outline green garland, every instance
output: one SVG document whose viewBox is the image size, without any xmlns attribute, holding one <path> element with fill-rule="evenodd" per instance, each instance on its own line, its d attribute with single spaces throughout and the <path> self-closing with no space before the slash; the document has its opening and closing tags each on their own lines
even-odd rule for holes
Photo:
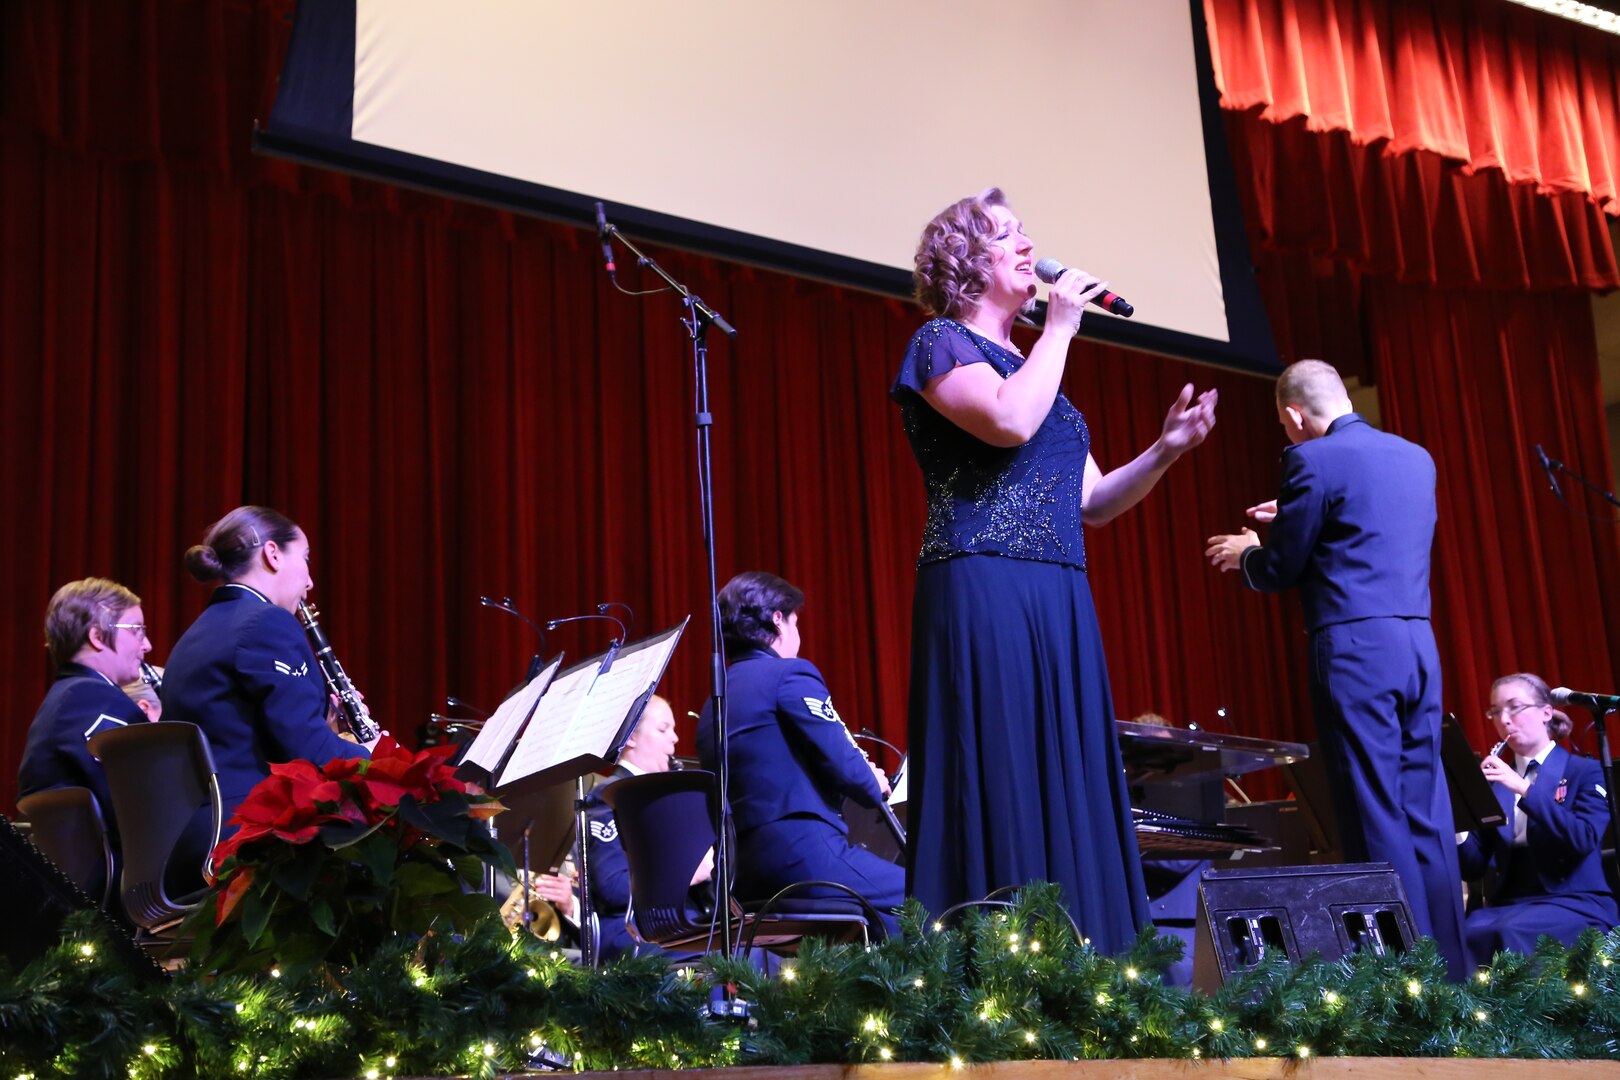
<svg viewBox="0 0 1620 1080">
<path fill-rule="evenodd" d="M 1181 944 L 1147 933 L 1125 956 L 1108 959 L 1075 939 L 1050 887 L 1039 887 L 1010 912 L 969 914 L 958 927 L 935 930 L 916 906 L 907 911 L 904 935 L 867 948 L 810 943 L 772 979 L 744 962 L 715 959 L 671 972 L 658 959 L 625 960 L 600 973 L 579 970 L 544 943 L 483 920 L 461 937 L 397 937 L 349 969 L 311 968 L 301 974 L 211 977 L 188 971 L 165 983 L 139 982 L 104 944 L 92 918 L 75 916 L 61 944 L 22 971 L 0 970 L 0 1068 L 3 1076 L 164 1077 L 467 1075 L 487 1077 L 521 1067 L 540 1049 L 581 1069 L 904 1061 L 959 1063 L 1018 1059 L 1357 1055 L 1588 1058 L 1620 1058 L 1619 931 L 1587 933 L 1570 949 L 1545 940 L 1532 957 L 1504 953 L 1474 981 L 1451 985 L 1431 940 L 1406 955 L 1267 966 L 1239 977 L 1212 997 L 1164 985 L 1162 974 Z M 711 988 L 729 982 L 751 1006 L 757 1029 L 707 1017 Z"/>
</svg>

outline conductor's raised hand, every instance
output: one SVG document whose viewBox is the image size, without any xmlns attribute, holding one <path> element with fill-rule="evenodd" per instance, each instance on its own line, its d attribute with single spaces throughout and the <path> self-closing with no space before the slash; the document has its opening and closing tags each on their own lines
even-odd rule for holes
<svg viewBox="0 0 1620 1080">
<path fill-rule="evenodd" d="M 1276 518 L 1278 509 L 1277 501 L 1273 499 L 1245 509 L 1246 515 L 1261 523 L 1269 523 Z"/>
<path fill-rule="evenodd" d="M 1218 391 L 1213 388 L 1204 392 L 1193 401 L 1194 384 L 1188 382 L 1166 416 L 1160 439 L 1161 445 L 1175 457 L 1203 443 L 1215 425 Z"/>
<path fill-rule="evenodd" d="M 1087 303 L 1107 289 L 1107 283 L 1081 270 L 1071 269 L 1065 271 L 1053 285 L 1048 296 L 1045 326 L 1046 330 L 1065 333 L 1072 337 L 1078 330 Z"/>
</svg>

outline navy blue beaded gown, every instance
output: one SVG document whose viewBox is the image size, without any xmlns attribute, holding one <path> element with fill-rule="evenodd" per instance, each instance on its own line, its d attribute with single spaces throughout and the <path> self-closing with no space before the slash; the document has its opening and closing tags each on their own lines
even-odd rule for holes
<svg viewBox="0 0 1620 1080">
<path fill-rule="evenodd" d="M 1099 631 L 1087 578 L 1081 518 L 1088 431 L 1080 412 L 1060 393 L 1037 433 L 1026 445 L 999 449 L 976 439 L 933 410 L 920 395 L 925 383 L 960 364 L 987 363 L 1005 379 L 1024 359 L 951 320 L 935 319 L 912 338 L 892 390 L 926 486 L 927 512 L 914 599 L 909 712 L 908 891 L 933 912 L 1006 886 L 1045 879 L 1061 886 L 1072 916 L 1100 950 L 1124 950 L 1149 918 Z"/>
</svg>

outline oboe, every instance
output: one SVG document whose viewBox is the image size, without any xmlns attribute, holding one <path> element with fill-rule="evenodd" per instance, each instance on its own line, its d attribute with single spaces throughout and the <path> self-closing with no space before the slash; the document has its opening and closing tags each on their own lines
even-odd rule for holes
<svg viewBox="0 0 1620 1080">
<path fill-rule="evenodd" d="M 317 620 L 319 612 L 305 601 L 299 601 L 297 614 L 311 641 L 316 658 L 329 691 L 336 696 L 345 721 L 353 736 L 363 744 L 370 744 L 380 736 L 380 729 L 365 711 L 359 695 L 334 653 Z"/>
</svg>

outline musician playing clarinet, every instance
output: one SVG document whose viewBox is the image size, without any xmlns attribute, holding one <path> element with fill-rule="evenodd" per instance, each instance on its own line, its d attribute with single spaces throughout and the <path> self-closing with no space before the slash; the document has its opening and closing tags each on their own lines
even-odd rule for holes
<svg viewBox="0 0 1620 1080">
<path fill-rule="evenodd" d="M 753 570 L 734 577 L 718 596 L 727 661 L 727 719 L 731 803 L 737 835 L 736 893 L 746 899 L 766 899 L 788 884 L 825 880 L 848 886 L 882 912 L 891 932 L 898 926 L 891 913 L 904 901 L 904 869 L 850 843 L 838 808 L 846 795 L 873 808 L 890 792 L 887 778 L 857 747 L 833 705 L 829 689 L 815 665 L 799 657 L 798 614 L 804 603 L 804 593 L 776 575 Z M 703 709 L 698 728 L 699 754 L 705 768 L 717 768 L 712 699 Z M 799 894 L 838 899 L 846 894 L 829 890 Z"/>
<path fill-rule="evenodd" d="M 161 693 L 164 719 L 196 723 L 207 736 L 214 756 L 226 822 L 272 764 L 303 758 L 321 764 L 336 758 L 369 757 L 369 749 L 344 736 L 342 717 L 328 693 L 307 638 L 294 612 L 312 586 L 309 543 L 304 531 L 277 510 L 242 505 L 217 521 L 185 556 L 186 569 L 200 582 L 220 581 L 204 610 L 171 651 Z M 236 828 L 227 824 L 221 836 L 230 836 Z"/>
</svg>

